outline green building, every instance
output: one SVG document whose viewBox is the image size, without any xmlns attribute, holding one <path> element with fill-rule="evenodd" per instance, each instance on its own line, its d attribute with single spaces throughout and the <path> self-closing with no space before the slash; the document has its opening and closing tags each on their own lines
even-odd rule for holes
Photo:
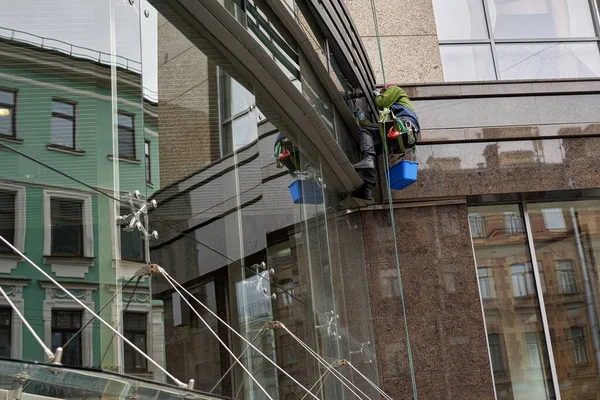
<svg viewBox="0 0 600 400">
<path fill-rule="evenodd" d="M 70 46 L 70 51 L 5 39 L 0 41 L 0 218 L 0 234 L 73 293 L 78 298 L 159 362 L 164 358 L 162 347 L 162 306 L 151 302 L 148 278 L 144 276 L 136 287 L 135 279 L 121 292 L 122 282 L 128 281 L 147 259 L 147 238 L 137 230 L 126 232 L 120 226 L 98 222 L 130 213 L 125 195 L 139 190 L 139 199 L 132 199 L 136 208 L 160 186 L 156 102 L 143 96 L 140 62 L 118 59 L 114 63 L 101 61 L 103 54 Z M 160 379 L 140 356 L 123 347 L 108 328 L 94 320 L 77 335 L 75 334 L 93 317 L 2 242 L 0 246 L 0 283 L 37 333 L 52 350 L 74 338 L 64 350 L 63 363 L 68 365 L 93 366 Z M 45 353 L 2 297 L 0 329 L 0 355 L 19 359 L 42 361 Z M 139 187 L 138 182 L 146 182 L 146 187 Z M 100 312 L 100 307 L 108 302 L 108 306 Z"/>
</svg>

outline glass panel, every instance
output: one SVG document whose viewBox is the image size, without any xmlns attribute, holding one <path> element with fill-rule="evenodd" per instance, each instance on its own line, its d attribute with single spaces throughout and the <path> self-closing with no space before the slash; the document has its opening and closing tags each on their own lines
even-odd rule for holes
<svg viewBox="0 0 600 400">
<path fill-rule="evenodd" d="M 510 400 L 541 399 L 550 399 L 554 397 L 546 346 L 530 254 L 523 228 L 523 216 L 517 205 L 469 207 L 469 213 L 483 219 L 485 232 L 481 235 L 472 235 L 481 297 L 483 302 L 484 314 L 488 337 L 490 355 L 493 369 L 497 398 Z"/>
<path fill-rule="evenodd" d="M 493 60 L 489 45 L 442 45 L 440 49 L 444 74 L 444 80 L 448 82 L 453 81 L 494 80 L 496 79 Z"/>
<path fill-rule="evenodd" d="M 498 39 L 519 38 L 544 38 L 591 37 L 595 36 L 589 0 L 562 0 L 558 1 L 550 0 L 487 0 L 489 7 L 494 37 Z"/>
<path fill-rule="evenodd" d="M 598 322 L 600 317 L 600 290 L 598 284 L 598 252 L 600 248 L 600 202 L 596 201 L 533 204 L 528 207 L 536 253 L 540 270 L 544 269 L 547 286 L 544 298 L 562 400 L 572 400 L 595 397 L 600 390 L 600 334 Z M 552 222 L 548 225 L 550 215 Z"/>
<path fill-rule="evenodd" d="M 484 12 L 482 0 L 434 0 L 433 3 L 434 8 L 438 38 L 440 40 L 454 40 L 485 39 L 489 38 Z"/>
<path fill-rule="evenodd" d="M 600 54 L 597 42 L 589 43 L 550 43 L 528 44 L 497 44 L 496 48 L 499 67 L 499 79 L 507 80 L 518 79 L 580 78 L 600 76 Z"/>
<path fill-rule="evenodd" d="M 53 114 L 51 124 L 51 143 L 55 145 L 71 148 L 75 148 L 74 138 L 75 140 L 75 122 L 73 119 L 61 117 Z"/>
<path fill-rule="evenodd" d="M 15 136 L 15 126 L 14 126 L 16 117 L 15 114 L 15 92 L 0 90 L 0 134 L 11 136 Z"/>
<path fill-rule="evenodd" d="M 68 103 L 67 103 L 61 101 L 53 100 L 52 103 L 52 112 L 55 113 L 59 113 L 64 115 L 73 117 L 74 115 L 75 109 L 75 105 Z"/>
</svg>

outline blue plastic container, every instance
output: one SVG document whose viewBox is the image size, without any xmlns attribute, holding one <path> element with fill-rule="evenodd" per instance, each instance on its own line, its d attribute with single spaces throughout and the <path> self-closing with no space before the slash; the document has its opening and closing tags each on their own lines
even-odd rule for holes
<svg viewBox="0 0 600 400">
<path fill-rule="evenodd" d="M 414 183 L 417 179 L 418 167 L 418 163 L 406 160 L 402 160 L 402 161 L 396 164 L 389 169 L 390 181 L 390 186 L 392 190 L 400 190 Z"/>
<path fill-rule="evenodd" d="M 289 189 L 292 199 L 295 204 L 323 204 L 323 191 L 322 186 L 319 182 L 311 180 L 296 180 L 290 186 L 289 184 Z"/>
</svg>

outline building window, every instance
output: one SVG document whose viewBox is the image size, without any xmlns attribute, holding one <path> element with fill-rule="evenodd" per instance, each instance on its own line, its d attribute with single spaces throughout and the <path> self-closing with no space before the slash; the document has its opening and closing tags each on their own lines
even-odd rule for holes
<svg viewBox="0 0 600 400">
<path fill-rule="evenodd" d="M 16 114 L 15 110 L 16 98 L 16 92 L 8 90 L 0 89 L 0 135 L 12 137 L 16 137 Z"/>
<path fill-rule="evenodd" d="M 556 275 L 558 292 L 562 294 L 572 294 L 578 292 L 576 279 L 576 275 L 574 269 L 574 265 L 573 261 L 569 260 L 561 260 L 556 262 Z"/>
<path fill-rule="evenodd" d="M 51 255 L 56 256 L 84 256 L 83 245 L 83 201 L 57 198 L 51 198 Z"/>
<path fill-rule="evenodd" d="M 520 214 L 512 212 L 507 212 L 504 214 L 505 222 L 505 231 L 507 236 L 519 234 L 524 232 L 523 222 Z"/>
<path fill-rule="evenodd" d="M 51 138 L 51 144 L 57 146 L 74 149 L 76 145 L 76 134 L 75 111 L 76 107 L 74 103 L 53 99 L 52 104 Z"/>
<path fill-rule="evenodd" d="M 434 0 L 433 2 L 444 75 L 446 81 L 496 80 L 571 78 L 596 77 L 600 76 L 599 34 L 593 26 L 599 22 L 590 0 L 537 1 L 475 0 Z"/>
<path fill-rule="evenodd" d="M 82 321 L 82 312 L 78 310 L 52 310 L 52 322 L 51 326 L 52 344 L 52 349 L 59 347 L 63 347 L 65 343 L 71 339 L 78 332 L 81 327 Z M 67 346 L 63 348 L 63 353 L 62 362 L 64 365 L 77 366 L 82 366 L 82 347 L 81 336 L 79 333 Z"/>
<path fill-rule="evenodd" d="M 562 232 L 566 232 L 566 226 L 564 217 L 563 212 L 561 208 L 546 208 L 541 210 L 542 212 L 546 229 L 550 231 Z"/>
<path fill-rule="evenodd" d="M 533 295 L 535 294 L 534 278 L 532 269 L 531 264 L 527 263 L 528 264 L 517 264 L 511 265 L 511 270 L 513 291 L 514 297 L 523 297 Z"/>
<path fill-rule="evenodd" d="M 147 314 L 143 313 L 127 312 L 123 315 L 124 325 L 124 336 L 129 340 L 143 352 L 146 353 L 147 349 Z M 124 357 L 125 373 L 143 373 L 148 372 L 147 365 L 147 360 L 143 357 L 130 346 L 124 346 Z"/>
<path fill-rule="evenodd" d="M 527 357 L 528 363 L 528 367 L 532 369 L 539 369 L 544 368 L 545 353 L 546 349 L 542 338 L 542 332 L 527 332 L 524 336 Z"/>
<path fill-rule="evenodd" d="M 484 218 L 478 213 L 469 214 L 469 222 L 471 233 L 472 238 L 486 238 L 486 230 Z"/>
<path fill-rule="evenodd" d="M 585 337 L 585 331 L 584 327 L 578 326 L 574 326 L 569 328 L 567 337 L 571 344 L 572 354 L 573 360 L 575 365 L 583 365 L 588 364 L 588 360 L 586 344 Z"/>
<path fill-rule="evenodd" d="M 15 207 L 17 194 L 14 192 L 4 191 L 0 191 L 0 235 L 12 244 L 14 245 L 15 241 L 16 215 Z M 13 253 L 13 250 L 2 241 L 0 241 L 0 253 Z"/>
<path fill-rule="evenodd" d="M 11 324 L 12 318 L 12 312 L 11 308 L 6 307 L 2 307 L 0 310 L 0 357 L 11 358 L 11 350 L 12 328 Z"/>
<path fill-rule="evenodd" d="M 135 148 L 135 136 L 134 115 L 120 112 L 118 114 L 118 125 L 119 157 L 122 158 L 135 159 L 136 155 Z"/>
<path fill-rule="evenodd" d="M 481 298 L 486 299 L 496 298 L 495 282 L 494 280 L 493 269 L 490 267 L 477 268 Z"/>
<path fill-rule="evenodd" d="M 502 349 L 502 342 L 501 338 L 499 334 L 489 334 L 488 337 L 490 356 L 492 364 L 493 373 L 504 372 L 504 363 Z"/>
<path fill-rule="evenodd" d="M 120 230 L 121 242 L 121 259 L 126 261 L 141 262 L 145 262 L 145 239 L 143 233 L 136 229 L 129 231 L 127 231 L 121 228 Z M 121 208 L 121 212 L 120 215 L 126 215 L 131 212 L 126 208 Z"/>
<path fill-rule="evenodd" d="M 144 151 L 145 169 L 146 181 L 148 184 L 152 184 L 151 165 L 151 142 L 147 140 L 145 140 L 144 145 Z"/>
</svg>

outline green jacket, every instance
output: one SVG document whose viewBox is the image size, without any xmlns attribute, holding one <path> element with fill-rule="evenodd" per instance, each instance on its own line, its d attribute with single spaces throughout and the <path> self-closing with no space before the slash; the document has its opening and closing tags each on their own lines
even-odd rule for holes
<svg viewBox="0 0 600 400">
<path fill-rule="evenodd" d="M 375 104 L 378 109 L 381 110 L 394 104 L 398 103 L 408 108 L 413 111 L 415 111 L 410 100 L 408 96 L 404 90 L 398 86 L 390 86 L 384 93 L 379 95 L 375 97 Z M 364 126 L 373 125 L 373 123 L 365 118 L 364 118 L 359 122 L 360 126 Z"/>
</svg>

